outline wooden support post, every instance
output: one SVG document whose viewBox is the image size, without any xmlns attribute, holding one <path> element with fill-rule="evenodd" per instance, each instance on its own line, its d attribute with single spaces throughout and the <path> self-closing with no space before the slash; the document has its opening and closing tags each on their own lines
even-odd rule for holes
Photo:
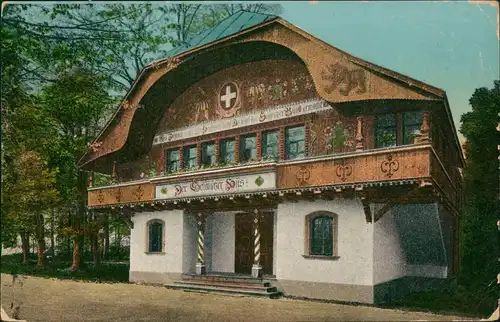
<svg viewBox="0 0 500 322">
<path fill-rule="evenodd" d="M 196 214 L 197 226 L 197 252 L 196 275 L 202 275 L 206 274 L 205 257 L 204 247 L 205 245 L 204 241 L 205 223 L 205 215 L 201 213 Z"/>
<path fill-rule="evenodd" d="M 261 274 L 262 268 L 260 264 L 260 225 L 259 223 L 260 219 L 260 215 L 259 211 L 255 208 L 254 213 L 253 227 L 254 245 L 254 260 L 252 268 L 252 277 L 256 278 L 260 278 Z"/>
<path fill-rule="evenodd" d="M 111 175 L 112 181 L 115 184 L 117 182 L 116 171 L 116 161 L 113 161 L 112 172 L 112 177 Z"/>
</svg>

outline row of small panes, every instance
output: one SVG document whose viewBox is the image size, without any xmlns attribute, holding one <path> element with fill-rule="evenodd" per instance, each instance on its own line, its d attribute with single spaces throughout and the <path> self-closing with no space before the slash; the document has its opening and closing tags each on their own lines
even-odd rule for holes
<svg viewBox="0 0 500 322">
<path fill-rule="evenodd" d="M 285 159 L 293 159 L 305 156 L 305 126 L 295 126 L 293 127 L 285 128 Z M 279 149 L 280 135 L 279 130 L 263 131 L 261 138 L 261 157 L 279 159 Z M 257 160 L 257 135 L 254 133 L 240 136 L 239 162 L 242 163 Z M 235 139 L 232 137 L 220 140 L 220 164 L 229 164 L 235 162 L 236 151 L 235 150 Z M 201 156 L 200 161 L 201 165 L 212 165 L 216 163 L 215 141 L 201 143 Z M 197 145 L 183 146 L 183 168 L 193 168 L 198 166 L 197 153 Z M 172 172 L 180 169 L 180 148 L 167 149 L 166 160 L 167 171 Z"/>
</svg>

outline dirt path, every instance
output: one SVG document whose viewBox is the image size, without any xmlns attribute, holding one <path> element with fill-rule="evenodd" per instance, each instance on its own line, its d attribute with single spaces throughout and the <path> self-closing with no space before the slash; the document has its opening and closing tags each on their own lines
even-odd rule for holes
<svg viewBox="0 0 500 322">
<path fill-rule="evenodd" d="M 248 297 L 239 297 L 191 293 L 150 286 L 126 284 L 98 284 L 27 277 L 22 287 L 18 282 L 11 287 L 12 275 L 2 274 L 2 305 L 9 314 L 10 304 L 14 296 L 21 305 L 20 317 L 30 322 L 37 321 L 363 321 L 446 320 L 459 320 L 464 318 L 449 316 L 442 316 L 425 313 L 382 309 L 360 306 L 351 306 L 285 299 L 273 300 Z"/>
</svg>

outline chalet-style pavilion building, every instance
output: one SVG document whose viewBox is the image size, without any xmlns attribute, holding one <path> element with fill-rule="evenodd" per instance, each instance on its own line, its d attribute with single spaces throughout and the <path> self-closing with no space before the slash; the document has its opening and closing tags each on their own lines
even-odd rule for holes
<svg viewBox="0 0 500 322">
<path fill-rule="evenodd" d="M 88 207 L 99 212 L 119 212 L 131 223 L 130 281 L 167 284 L 176 288 L 255 294 L 292 296 L 369 303 L 385 303 L 410 292 L 446 286 L 454 279 L 458 263 L 458 231 L 462 192 L 461 168 L 464 162 L 445 91 L 355 57 L 318 39 L 278 17 L 241 11 L 191 40 L 188 45 L 174 49 L 167 59 L 156 61 L 144 68 L 112 118 L 78 164 L 87 171 L 112 174 L 115 184 L 88 188 Z"/>
</svg>

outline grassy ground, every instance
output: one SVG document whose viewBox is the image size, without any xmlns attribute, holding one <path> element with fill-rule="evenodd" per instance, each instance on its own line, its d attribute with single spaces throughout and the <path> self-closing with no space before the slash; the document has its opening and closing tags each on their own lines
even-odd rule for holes
<svg viewBox="0 0 500 322">
<path fill-rule="evenodd" d="M 60 259 L 56 258 L 48 262 L 46 268 L 40 268 L 36 266 L 36 257 L 30 258 L 29 264 L 22 264 L 22 254 L 13 254 L 15 255 L 2 256 L 1 267 L 1 272 L 5 274 L 18 274 L 48 278 L 103 283 L 128 283 L 129 265 L 125 262 L 102 262 L 100 271 L 95 270 L 92 262 L 88 262 L 83 268 L 76 272 L 69 272 L 68 269 L 72 262 L 67 258 Z M 479 317 L 485 317 L 489 316 L 496 306 L 497 295 L 494 289 L 489 288 L 487 291 L 477 294 L 472 294 L 468 293 L 463 290 L 449 293 L 436 292 L 416 293 L 410 295 L 387 308 L 401 308 L 406 310 L 421 311 Z"/>
<path fill-rule="evenodd" d="M 273 300 L 250 297 L 240 297 L 192 293 L 151 286 L 115 283 L 110 284 L 83 283 L 75 281 L 28 277 L 21 284 L 17 282 L 12 285 L 12 276 L 2 274 L 2 301 L 5 309 L 10 308 L 10 301 L 20 306 L 20 317 L 29 321 L 188 321 L 386 321 L 429 320 L 440 321 L 464 319 L 458 316 L 445 316 L 426 313 L 369 307 L 284 299 Z"/>
</svg>

